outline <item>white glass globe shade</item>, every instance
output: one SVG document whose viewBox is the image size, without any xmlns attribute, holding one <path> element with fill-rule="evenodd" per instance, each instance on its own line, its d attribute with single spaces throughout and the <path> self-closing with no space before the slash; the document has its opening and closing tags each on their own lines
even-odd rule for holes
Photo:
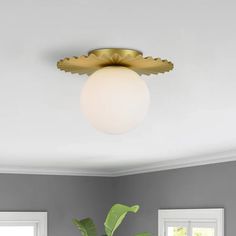
<svg viewBox="0 0 236 236">
<path fill-rule="evenodd" d="M 137 73 L 125 67 L 117 66 L 109 66 L 98 70 L 89 77 L 82 89 L 80 100 L 80 107 L 85 116 L 94 127 L 99 130 L 107 133 L 116 134 L 124 133 L 138 125 L 144 118 L 148 110 L 150 99 L 149 91 L 146 84 Z"/>
</svg>

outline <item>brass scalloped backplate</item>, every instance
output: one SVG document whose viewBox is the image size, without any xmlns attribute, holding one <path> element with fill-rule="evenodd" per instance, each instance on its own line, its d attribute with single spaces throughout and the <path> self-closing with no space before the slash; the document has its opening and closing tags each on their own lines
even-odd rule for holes
<svg viewBox="0 0 236 236">
<path fill-rule="evenodd" d="M 97 49 L 92 51 L 87 55 L 83 55 L 79 57 L 75 57 L 67 58 L 58 61 L 57 66 L 60 70 L 63 70 L 67 72 L 82 74 L 86 74 L 90 75 L 97 70 L 107 66 L 123 66 L 131 69 L 136 72 L 140 75 L 144 74 L 146 75 L 162 73 L 167 72 L 173 69 L 173 63 L 169 62 L 169 61 L 158 58 L 147 57 L 143 57 L 141 52 L 135 50 L 127 49 L 116 49 L 112 48 L 110 49 Z"/>
</svg>

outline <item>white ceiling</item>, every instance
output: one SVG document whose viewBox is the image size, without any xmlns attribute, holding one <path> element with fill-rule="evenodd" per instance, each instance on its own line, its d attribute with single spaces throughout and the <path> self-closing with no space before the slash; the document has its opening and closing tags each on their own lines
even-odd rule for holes
<svg viewBox="0 0 236 236">
<path fill-rule="evenodd" d="M 236 142 L 236 74 L 235 70 L 236 40 L 236 26 L 235 1 L 197 0 L 162 1 L 152 0 L 147 1 L 127 0 L 123 1 L 105 0 L 21 0 L 2 0 L 0 4 L 0 120 L 0 171 L 11 172 L 53 173 L 100 175 L 120 175 L 171 166 L 191 165 L 199 160 L 203 163 L 213 160 L 223 161 L 235 158 Z M 86 76 L 70 75 L 57 70 L 56 65 L 57 60 L 69 56 L 85 54 L 92 49 L 102 47 L 129 47 L 142 50 L 145 56 L 150 55 L 173 61 L 175 65 L 174 71 L 163 75 L 144 77 L 151 91 L 152 102 L 149 114 L 145 122 L 136 129 L 124 135 L 113 136 L 100 133 L 90 126 L 79 111 L 79 95 Z"/>
</svg>

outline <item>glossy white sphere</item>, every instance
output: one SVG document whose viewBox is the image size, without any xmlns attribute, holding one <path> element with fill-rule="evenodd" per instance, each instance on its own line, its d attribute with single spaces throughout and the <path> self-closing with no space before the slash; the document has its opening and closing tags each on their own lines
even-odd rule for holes
<svg viewBox="0 0 236 236">
<path fill-rule="evenodd" d="M 144 118 L 148 110 L 150 99 L 149 91 L 146 84 L 137 73 L 125 67 L 115 66 L 109 66 L 98 70 L 89 77 L 82 89 L 80 100 L 80 107 L 85 116 L 91 124 L 93 126 L 97 129 L 104 132 L 114 134 L 118 134 L 126 132 L 138 125 Z"/>
</svg>

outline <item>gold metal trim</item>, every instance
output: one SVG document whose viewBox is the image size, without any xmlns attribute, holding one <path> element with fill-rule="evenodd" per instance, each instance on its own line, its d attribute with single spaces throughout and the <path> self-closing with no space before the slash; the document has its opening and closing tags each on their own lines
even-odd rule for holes
<svg viewBox="0 0 236 236">
<path fill-rule="evenodd" d="M 135 50 L 131 49 L 111 48 L 105 48 L 103 49 L 96 49 L 89 52 L 88 55 L 83 55 L 79 57 L 75 57 L 67 58 L 61 60 L 57 62 L 57 67 L 61 70 L 68 72 L 82 74 L 86 74 L 90 75 L 97 70 L 107 66 L 122 66 L 127 67 L 131 69 L 141 75 L 143 74 L 147 75 L 167 72 L 173 69 L 173 63 L 169 61 L 160 59 L 161 58 L 143 57 L 142 52 Z"/>
<path fill-rule="evenodd" d="M 129 56 L 136 57 L 140 55 L 143 55 L 143 53 L 137 50 L 132 49 L 120 48 L 102 48 L 100 49 L 96 49 L 89 52 L 88 55 L 93 54 L 99 57 L 104 55 L 110 57 L 108 56 L 112 57 L 115 54 L 117 54 L 122 57 Z"/>
</svg>

